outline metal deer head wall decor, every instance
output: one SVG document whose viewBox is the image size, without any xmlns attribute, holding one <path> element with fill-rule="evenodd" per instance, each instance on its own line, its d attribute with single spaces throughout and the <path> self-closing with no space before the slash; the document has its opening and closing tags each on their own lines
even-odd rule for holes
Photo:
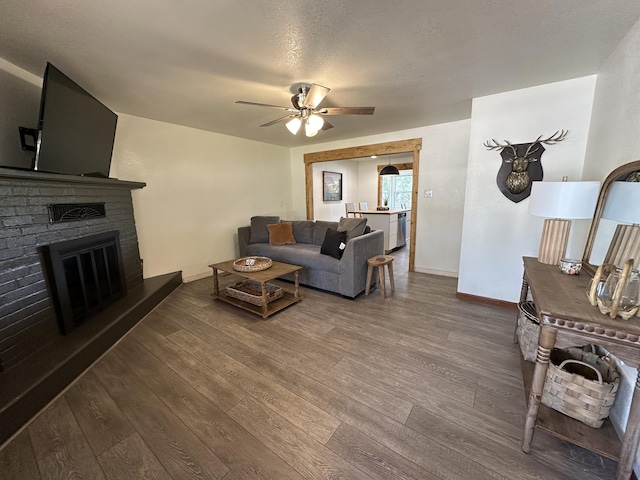
<svg viewBox="0 0 640 480">
<path fill-rule="evenodd" d="M 489 150 L 500 150 L 502 163 L 496 178 L 499 190 L 510 200 L 517 203 L 528 197 L 531 191 L 531 182 L 543 180 L 543 171 L 540 159 L 545 149 L 542 144 L 552 145 L 565 139 L 568 131 L 562 130 L 556 132 L 546 139 L 542 139 L 542 135 L 531 143 L 513 144 L 506 140 L 502 143 L 492 139 L 483 144 Z"/>
</svg>

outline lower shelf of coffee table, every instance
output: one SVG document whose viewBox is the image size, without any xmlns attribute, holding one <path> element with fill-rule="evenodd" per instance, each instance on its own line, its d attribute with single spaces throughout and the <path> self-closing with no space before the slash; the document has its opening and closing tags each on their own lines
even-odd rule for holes
<svg viewBox="0 0 640 480">
<path fill-rule="evenodd" d="M 217 299 L 235 306 L 258 315 L 264 318 L 267 318 L 273 314 L 289 306 L 299 302 L 303 299 L 302 295 L 297 297 L 292 293 L 285 290 L 283 297 L 268 303 L 267 311 L 264 315 L 262 307 L 228 296 L 225 290 L 221 290 L 219 296 L 212 292 L 212 296 Z"/>
<path fill-rule="evenodd" d="M 586 449 L 617 461 L 620 459 L 621 443 L 609 418 L 605 419 L 601 428 L 593 428 L 546 406 L 541 403 L 539 410 L 536 426 L 555 436 Z M 521 366 L 526 399 L 528 404 L 535 363 L 527 362 L 521 357 Z"/>
</svg>

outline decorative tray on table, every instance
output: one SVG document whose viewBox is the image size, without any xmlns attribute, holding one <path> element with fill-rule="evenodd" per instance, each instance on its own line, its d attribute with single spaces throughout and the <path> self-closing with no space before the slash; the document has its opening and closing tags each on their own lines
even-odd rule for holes
<svg viewBox="0 0 640 480">
<path fill-rule="evenodd" d="M 265 270 L 272 266 L 272 261 L 269 257 L 253 256 L 244 257 L 234 261 L 233 266 L 233 270 L 241 272 L 255 272 Z"/>
</svg>

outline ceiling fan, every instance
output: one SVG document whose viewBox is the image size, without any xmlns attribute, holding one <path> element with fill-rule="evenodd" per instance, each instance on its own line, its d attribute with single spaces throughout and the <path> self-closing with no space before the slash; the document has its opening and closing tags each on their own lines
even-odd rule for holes
<svg viewBox="0 0 640 480">
<path fill-rule="evenodd" d="M 328 115 L 373 115 L 375 107 L 346 107 L 318 108 L 319 105 L 331 89 L 314 83 L 310 86 L 300 86 L 297 93 L 291 97 L 291 101 L 294 108 L 267 104 L 244 101 L 236 101 L 236 103 L 241 104 L 268 107 L 284 110 L 291 113 L 259 126 L 265 127 L 286 121 L 286 127 L 295 136 L 304 124 L 305 135 L 309 137 L 315 136 L 319 130 L 326 130 L 334 127 L 322 117 Z"/>
</svg>

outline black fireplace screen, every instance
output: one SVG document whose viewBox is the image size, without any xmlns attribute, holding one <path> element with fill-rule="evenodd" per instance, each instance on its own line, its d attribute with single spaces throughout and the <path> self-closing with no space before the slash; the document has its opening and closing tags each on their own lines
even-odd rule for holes
<svg viewBox="0 0 640 480">
<path fill-rule="evenodd" d="M 53 244 L 44 247 L 49 267 L 49 277 L 61 331 L 64 335 L 68 333 L 118 298 L 122 297 L 126 291 L 118 230 Z"/>
</svg>

